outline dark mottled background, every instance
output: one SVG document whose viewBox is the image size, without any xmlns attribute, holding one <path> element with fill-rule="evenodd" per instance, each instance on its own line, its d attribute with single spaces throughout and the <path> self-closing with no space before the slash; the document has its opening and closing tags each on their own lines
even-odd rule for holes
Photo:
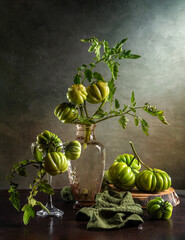
<svg viewBox="0 0 185 240">
<path fill-rule="evenodd" d="M 98 125 L 96 129 L 96 137 L 107 147 L 106 168 L 111 164 L 117 155 L 130 151 L 129 140 L 133 141 L 142 160 L 152 167 L 156 167 L 165 170 L 171 175 L 173 188 L 183 189 L 185 185 L 185 177 L 184 173 L 185 167 L 185 94 L 185 1 L 181 0 L 129 0 L 96 0 L 92 1 L 84 0 L 11 0 L 0 0 L 0 104 L 1 108 L 0 129 L 0 143 L 1 147 L 0 156 L 0 188 L 7 188 L 6 174 L 13 164 L 20 160 L 31 158 L 30 145 L 39 133 L 47 129 L 57 134 L 65 141 L 75 139 L 75 125 L 62 125 L 53 114 L 55 106 L 66 99 L 67 88 L 73 83 L 73 77 L 76 72 L 76 67 L 84 63 L 90 63 L 94 56 L 87 51 L 88 45 L 81 43 L 79 39 L 94 36 L 101 40 L 105 39 L 112 45 L 124 38 L 128 38 L 124 48 L 142 56 L 139 60 L 123 60 L 120 69 L 120 77 L 117 83 L 117 97 L 122 105 L 127 104 L 130 100 L 131 93 L 134 89 L 138 106 L 148 102 L 164 110 L 170 125 L 166 126 L 147 114 L 140 113 L 150 124 L 150 137 L 145 136 L 140 129 L 135 127 L 132 118 L 127 129 L 123 131 L 116 119 L 106 121 Z M 54 178 L 54 187 L 60 188 L 64 185 L 68 184 L 67 173 Z M 98 69 L 108 81 L 110 77 L 108 69 L 103 65 Z M 30 174 L 27 179 L 22 179 L 20 187 L 24 188 L 28 187 L 33 170 L 30 170 Z"/>
</svg>

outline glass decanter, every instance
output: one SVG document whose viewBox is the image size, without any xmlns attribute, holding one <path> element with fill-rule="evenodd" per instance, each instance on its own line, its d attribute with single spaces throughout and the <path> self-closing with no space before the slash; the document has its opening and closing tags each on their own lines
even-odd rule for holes
<svg viewBox="0 0 185 240">
<path fill-rule="evenodd" d="M 82 145 L 82 150 L 80 158 L 76 160 L 70 160 L 70 164 L 68 170 L 68 176 L 72 192 L 76 202 L 74 205 L 74 208 L 79 208 L 85 206 L 92 206 L 95 202 L 95 195 L 100 192 L 103 179 L 103 175 L 105 166 L 105 149 L 104 145 L 97 141 L 94 134 L 95 130 L 95 125 L 87 125 L 77 124 L 76 126 L 77 130 L 76 134 L 76 138 Z"/>
</svg>

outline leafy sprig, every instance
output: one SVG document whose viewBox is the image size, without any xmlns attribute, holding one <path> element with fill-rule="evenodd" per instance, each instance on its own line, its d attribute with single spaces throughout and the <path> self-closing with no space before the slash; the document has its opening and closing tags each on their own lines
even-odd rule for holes
<svg viewBox="0 0 185 240">
<path fill-rule="evenodd" d="M 53 195 L 54 191 L 48 181 L 44 179 L 46 172 L 44 168 L 43 159 L 44 155 L 48 153 L 52 149 L 60 151 L 61 149 L 61 141 L 58 136 L 46 130 L 42 133 L 37 136 L 37 144 L 35 143 L 31 144 L 31 151 L 33 155 L 34 159 L 30 160 L 24 160 L 14 164 L 12 170 L 7 174 L 7 179 L 10 185 L 9 190 L 10 197 L 8 198 L 17 211 L 20 211 L 20 209 L 24 212 L 23 217 L 23 221 L 26 226 L 29 223 L 30 219 L 35 216 L 35 212 L 34 207 L 39 206 L 45 210 L 49 213 L 48 209 L 41 202 L 36 199 L 38 192 L 42 192 L 48 195 Z M 21 209 L 20 198 L 20 194 L 18 188 L 19 184 L 14 181 L 14 176 L 18 175 L 22 177 L 27 177 L 26 168 L 30 166 L 38 169 L 36 177 L 34 177 L 32 185 L 30 183 L 30 192 L 28 197 L 27 195 L 27 202 Z"/>
</svg>

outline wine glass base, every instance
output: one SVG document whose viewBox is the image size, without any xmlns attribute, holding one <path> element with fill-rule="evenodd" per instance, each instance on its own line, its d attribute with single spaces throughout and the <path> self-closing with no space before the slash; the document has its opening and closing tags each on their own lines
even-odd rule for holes
<svg viewBox="0 0 185 240">
<path fill-rule="evenodd" d="M 49 209 L 49 213 L 45 210 L 43 209 L 39 211 L 36 212 L 36 215 L 40 217 L 53 216 L 58 217 L 62 217 L 64 213 L 63 211 L 55 207 L 49 208 L 47 206 L 48 211 Z"/>
</svg>

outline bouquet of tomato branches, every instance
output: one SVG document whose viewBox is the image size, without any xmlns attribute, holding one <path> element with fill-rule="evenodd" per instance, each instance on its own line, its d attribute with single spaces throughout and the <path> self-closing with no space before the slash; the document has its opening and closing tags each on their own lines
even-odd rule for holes
<svg viewBox="0 0 185 240">
<path fill-rule="evenodd" d="M 68 88 L 68 90 L 66 94 L 68 101 L 60 104 L 56 107 L 54 112 L 58 119 L 63 123 L 85 124 L 86 125 L 96 124 L 107 119 L 117 117 L 123 129 L 125 129 L 129 120 L 128 116 L 133 117 L 136 126 L 141 125 L 143 132 L 148 136 L 148 128 L 149 126 L 147 122 L 137 114 L 137 109 L 142 109 L 153 116 L 157 116 L 160 121 L 165 124 L 168 124 L 164 115 L 164 111 L 158 110 L 156 106 L 152 106 L 148 103 L 146 103 L 142 106 L 137 106 L 135 98 L 134 91 L 132 92 L 131 97 L 130 104 L 124 104 L 124 106 L 120 106 L 119 100 L 114 97 L 116 92 L 116 82 L 118 78 L 119 67 L 120 65 L 120 60 L 125 59 L 137 59 L 141 56 L 131 53 L 131 50 L 123 50 L 123 45 L 128 39 L 124 39 L 111 48 L 107 41 L 99 41 L 97 38 L 93 37 L 88 39 L 81 39 L 82 42 L 91 44 L 88 50 L 90 52 L 94 52 L 95 54 L 94 62 L 87 65 L 82 63 L 82 66 L 77 68 L 77 72 L 74 77 L 74 85 Z M 96 70 L 97 65 L 102 62 L 105 63 L 108 67 L 111 73 L 111 77 L 108 81 L 98 72 Z M 87 103 L 90 104 L 97 104 L 98 106 L 96 111 L 91 115 L 89 115 Z M 104 111 L 103 106 L 104 108 L 105 103 L 109 103 L 109 111 Z"/>
</svg>

